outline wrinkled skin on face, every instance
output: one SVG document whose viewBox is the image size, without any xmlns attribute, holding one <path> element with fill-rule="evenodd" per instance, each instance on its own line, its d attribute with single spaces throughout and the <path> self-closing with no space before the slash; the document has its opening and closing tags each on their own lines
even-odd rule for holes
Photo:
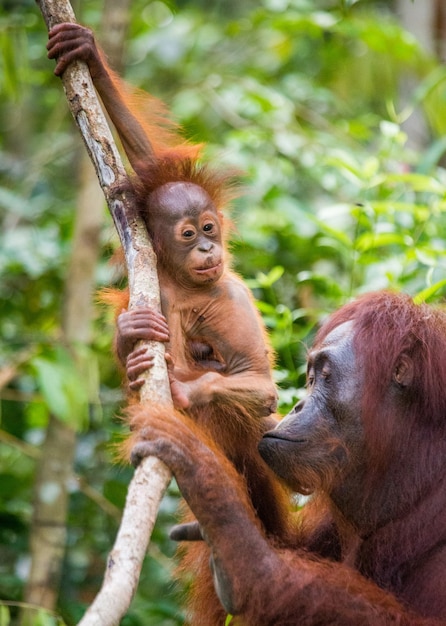
<svg viewBox="0 0 446 626">
<path fill-rule="evenodd" d="M 275 429 L 266 433 L 259 445 L 260 454 L 268 464 L 293 490 L 308 495 L 317 489 L 322 488 L 329 493 L 343 480 L 348 472 L 354 470 L 361 462 L 364 442 L 360 406 L 362 378 L 354 352 L 352 322 L 346 322 L 328 335 L 322 344 L 311 350 L 308 355 L 307 378 L 308 396 L 300 401 Z"/>
<path fill-rule="evenodd" d="M 283 626 L 329 624 L 336 626 L 441 626 L 446 618 L 446 597 L 444 586 L 446 555 L 445 543 L 444 452 L 444 426 L 439 430 L 423 415 L 411 425 L 414 430 L 406 437 L 408 408 L 418 399 L 412 388 L 417 374 L 413 357 L 407 353 L 407 340 L 394 352 L 387 373 L 372 360 L 372 370 L 384 378 L 379 397 L 372 413 L 363 399 L 370 384 L 370 360 L 355 320 L 340 323 L 322 337 L 310 352 L 308 360 L 308 395 L 276 428 L 265 433 L 258 448 L 266 462 L 290 487 L 302 493 L 316 492 L 299 514 L 298 532 L 294 543 L 271 541 L 263 531 L 240 477 L 199 429 L 177 414 L 149 409 L 151 414 L 132 453 L 135 462 L 150 453 L 160 457 L 173 471 L 181 491 L 197 519 L 203 540 L 210 546 L 214 584 L 221 602 L 229 613 L 239 615 L 246 626 Z M 394 450 L 385 465 L 379 465 L 379 481 L 368 480 L 376 457 L 367 438 L 376 424 L 384 425 L 372 443 Z M 385 360 L 389 338 L 376 331 L 374 349 Z M 420 493 L 416 480 L 427 470 L 425 488 Z M 374 296 L 385 312 L 390 308 L 385 296 Z M 421 444 L 436 454 L 415 456 Z M 435 371 L 440 371 L 444 354 L 437 353 Z M 177 538 L 198 538 L 189 529 Z M 436 329 L 432 341 L 436 350 L 440 335 Z M 379 410 L 384 412 L 385 420 L 380 422 Z M 381 316 L 375 328 L 381 332 Z"/>
<path fill-rule="evenodd" d="M 153 136 L 135 112 L 127 90 L 109 68 L 90 31 L 77 24 L 59 24 L 50 31 L 49 58 L 58 58 L 55 73 L 61 76 L 71 61 L 82 60 L 88 64 L 94 84 L 118 133 L 133 170 L 142 181 L 148 176 L 147 200 L 146 222 L 150 225 L 158 254 L 163 314 L 148 308 L 122 313 L 118 321 L 117 351 L 136 390 L 139 374 L 151 366 L 150 356 L 135 345 L 142 339 L 164 342 L 170 355 L 169 367 L 173 401 L 181 413 L 165 407 L 134 406 L 138 414 L 131 418 L 133 432 L 128 442 L 136 462 L 145 455 L 156 455 L 172 469 L 183 494 L 198 521 L 205 541 L 196 543 L 198 552 L 189 556 L 183 567 L 197 578 L 192 594 L 194 626 L 225 623 L 225 615 L 212 588 L 212 579 L 207 567 L 210 551 L 216 590 L 227 612 L 239 614 L 245 626 L 383 625 L 427 626 L 428 620 L 413 618 L 382 585 L 382 571 L 392 564 L 387 580 L 405 580 L 406 589 L 397 589 L 407 606 L 416 606 L 422 615 L 446 615 L 441 529 L 446 526 L 437 507 L 413 520 L 413 532 L 393 532 L 369 544 L 355 562 L 350 549 L 348 563 L 340 563 L 346 542 L 344 525 L 342 547 L 331 517 L 332 507 L 313 507 L 318 495 L 305 507 L 306 523 L 298 527 L 315 529 L 300 541 L 289 541 L 289 505 L 275 478 L 257 453 L 257 441 L 270 426 L 277 396 L 271 374 L 269 348 L 252 299 L 241 281 L 225 267 L 219 215 L 206 192 L 197 185 L 182 182 L 164 184 L 167 178 L 148 175 L 157 162 L 163 133 Z M 289 485 L 305 493 L 323 486 L 341 509 L 357 511 L 361 484 L 353 478 L 361 473 L 362 433 L 357 386 L 365 385 L 348 333 L 327 340 L 310 355 L 309 396 L 275 431 L 270 431 L 261 444 L 264 456 Z M 398 496 L 401 480 L 391 480 L 384 486 L 385 516 L 389 518 L 388 502 L 406 503 L 407 498 Z M 437 521 L 432 537 L 440 547 L 438 553 L 427 549 L 419 531 L 426 528 L 425 519 Z M 195 523 L 181 530 L 178 538 L 200 538 Z M 175 158 L 197 159 L 197 149 L 183 151 L 175 145 Z M 400 386 L 409 385 L 407 369 L 399 367 L 395 379 Z M 415 457 L 412 453 L 391 477 L 400 479 Z M 420 468 L 432 457 L 446 458 L 441 453 L 420 455 Z M 420 549 L 419 570 L 413 567 L 413 546 Z M 351 529 L 352 546 L 370 532 L 365 525 L 359 539 Z M 405 484 L 417 483 L 416 471 Z M 216 178 L 214 186 L 206 187 L 214 193 L 220 184 Z M 368 512 L 378 510 L 375 499 Z M 405 550 L 401 551 L 401 536 L 405 536 Z M 128 306 L 120 301 L 119 310 Z"/>
<path fill-rule="evenodd" d="M 215 589 L 225 611 L 241 618 L 241 623 L 247 626 L 282 626 L 331 624 L 335 626 L 388 626 L 395 623 L 404 626 L 435 626 L 434 622 L 410 617 L 396 599 L 351 568 L 331 558 L 324 560 L 296 546 L 289 548 L 277 547 L 277 541 L 269 541 L 254 510 L 242 477 L 200 429 L 191 421 L 162 407 L 138 408 L 138 412 L 146 411 L 146 415 L 134 416 L 145 423 L 131 456 L 135 464 L 148 455 L 154 455 L 161 459 L 172 469 L 182 493 L 199 523 L 187 528 L 192 531 L 187 537 L 185 527 L 176 538 L 183 539 L 197 539 L 202 537 L 210 549 L 210 561 Z M 212 624 L 224 623 L 224 616 L 217 621 L 207 622 Z"/>
</svg>

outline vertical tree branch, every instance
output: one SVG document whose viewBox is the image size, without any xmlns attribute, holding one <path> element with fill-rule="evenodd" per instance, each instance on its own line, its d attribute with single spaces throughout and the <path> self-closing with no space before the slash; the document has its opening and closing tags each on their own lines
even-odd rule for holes
<svg viewBox="0 0 446 626">
<path fill-rule="evenodd" d="M 42 607 L 53 611 L 57 602 L 61 568 L 65 552 L 66 536 L 66 520 L 69 496 L 68 485 L 72 471 L 76 437 L 74 429 L 51 414 L 42 448 L 42 454 L 37 464 L 36 474 L 33 492 L 33 514 L 30 538 L 31 568 L 25 593 L 26 605 Z M 21 625 L 26 626 L 35 623 L 35 612 L 25 608 L 21 615 Z"/>
<path fill-rule="evenodd" d="M 134 210 L 129 181 L 98 100 L 87 68 L 84 63 L 74 62 L 65 72 L 62 79 L 70 110 L 78 126 L 95 169 L 123 247 L 127 265 L 130 294 L 130 307 L 141 306 L 151 306 L 160 309 L 160 297 L 155 255 L 144 224 Z M 143 461 L 136 471 L 130 486 L 119 532 L 110 556 L 102 589 L 81 622 L 82 626 L 119 624 L 121 618 L 126 612 L 137 587 L 141 567 L 162 497 L 171 477 L 169 469 L 156 458 L 148 458 Z M 150 342 L 150 350 L 154 357 L 154 366 L 146 375 L 141 394 L 141 401 L 171 404 L 170 388 L 162 343 Z M 36 0 L 48 28 L 60 22 L 75 22 L 75 16 L 67 0 Z"/>
</svg>

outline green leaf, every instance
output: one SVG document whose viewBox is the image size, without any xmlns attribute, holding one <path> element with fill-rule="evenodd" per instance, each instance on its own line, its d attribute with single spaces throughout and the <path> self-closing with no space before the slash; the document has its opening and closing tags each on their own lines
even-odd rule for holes
<svg viewBox="0 0 446 626">
<path fill-rule="evenodd" d="M 439 281 L 423 290 L 416 295 L 413 299 L 416 304 L 420 304 L 427 301 L 431 298 L 441 289 L 446 286 L 446 279 L 442 279 L 444 280 Z"/>
<path fill-rule="evenodd" d="M 10 612 L 8 607 L 2 604 L 0 604 L 0 626 L 9 626 L 10 622 Z"/>
<path fill-rule="evenodd" d="M 407 235 L 396 233 L 377 233 L 369 232 L 357 238 L 356 247 L 361 253 L 367 251 L 393 245 L 404 246 L 402 247 L 408 246 L 409 247 L 413 245 L 413 240 Z"/>
<path fill-rule="evenodd" d="M 259 286 L 265 288 L 270 287 L 282 277 L 284 272 L 284 268 L 279 266 L 275 266 L 266 274 L 262 272 L 259 272 L 256 277 Z"/>
<path fill-rule="evenodd" d="M 438 251 L 433 250 L 425 248 L 422 249 L 418 247 L 414 251 L 417 260 L 424 265 L 431 267 L 435 267 L 438 263 Z"/>
<path fill-rule="evenodd" d="M 402 173 L 400 174 L 388 174 L 386 178 L 386 183 L 404 183 L 410 186 L 414 191 L 423 192 L 429 192 L 442 195 L 446 192 L 446 187 L 433 177 L 417 173 Z"/>
<path fill-rule="evenodd" d="M 86 358 L 79 358 L 80 352 L 77 356 L 60 347 L 58 347 L 46 355 L 34 358 L 32 362 L 36 375 L 39 388 L 49 409 L 55 416 L 79 429 L 87 422 L 90 394 L 90 388 L 92 380 L 90 364 Z"/>
</svg>

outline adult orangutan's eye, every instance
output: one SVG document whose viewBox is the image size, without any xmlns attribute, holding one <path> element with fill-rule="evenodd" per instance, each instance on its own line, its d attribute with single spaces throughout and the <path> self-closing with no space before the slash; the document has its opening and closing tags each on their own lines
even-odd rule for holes
<svg viewBox="0 0 446 626">
<path fill-rule="evenodd" d="M 330 367 L 326 366 L 324 366 L 321 371 L 321 377 L 326 381 L 324 382 L 328 382 L 330 379 L 331 372 Z"/>
<path fill-rule="evenodd" d="M 306 385 L 305 385 L 307 389 L 311 389 L 312 385 L 313 386 L 315 379 L 314 372 L 312 369 L 308 372 L 306 380 Z"/>
</svg>

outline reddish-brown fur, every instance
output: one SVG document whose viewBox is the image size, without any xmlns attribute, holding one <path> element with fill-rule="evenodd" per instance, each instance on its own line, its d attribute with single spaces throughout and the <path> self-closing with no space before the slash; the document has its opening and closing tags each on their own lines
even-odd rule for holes
<svg viewBox="0 0 446 626">
<path fill-rule="evenodd" d="M 189 403 L 187 412 L 211 437 L 215 445 L 225 453 L 246 482 L 251 500 L 266 532 L 284 542 L 288 540 L 290 532 L 285 512 L 288 506 L 288 494 L 258 454 L 257 443 L 265 431 L 272 427 L 274 420 L 270 415 L 276 403 L 276 392 L 271 376 L 272 353 L 253 301 L 240 279 L 230 270 L 226 238 L 227 223 L 223 219 L 221 211 L 234 196 L 234 172 L 214 169 L 199 163 L 200 147 L 181 141 L 176 125 L 171 123 L 164 107 L 157 101 L 127 88 L 109 68 L 95 45 L 91 32 L 77 25 L 58 25 L 50 32 L 49 57 L 58 59 L 56 73 L 61 74 L 70 61 L 81 58 L 88 63 L 94 83 L 117 130 L 136 176 L 132 180 L 140 213 L 144 217 L 157 254 L 163 311 L 169 326 L 169 353 L 174 362 L 171 371 L 171 378 L 186 386 Z M 224 270 L 220 278 L 208 285 L 197 285 L 187 279 L 180 284 L 177 277 L 183 268 L 181 247 L 175 240 L 172 218 L 181 202 L 178 196 L 176 205 L 165 191 L 172 182 L 197 185 L 211 201 L 210 215 L 218 216 L 219 236 L 214 239 L 215 248 L 223 247 Z M 204 541 L 186 546 L 181 566 L 193 579 L 189 602 L 189 611 L 194 626 L 224 623 L 225 614 L 215 594 L 209 568 L 209 551 Z M 109 292 L 102 296 L 120 312 L 128 306 L 128 293 Z M 197 356 L 194 342 L 211 347 L 216 357 L 211 360 Z M 124 330 L 117 336 L 118 352 L 122 360 L 133 354 L 122 338 Z M 129 330 L 132 343 L 141 338 L 131 326 L 131 317 L 120 317 L 128 322 L 119 326 Z M 124 447 L 130 451 L 138 438 L 139 420 L 133 420 L 134 433 Z M 141 103 L 146 107 L 146 115 L 141 115 Z"/>
<path fill-rule="evenodd" d="M 280 547 L 266 535 L 253 514 L 244 483 L 209 439 L 188 418 L 159 409 L 138 407 L 133 418 L 139 423 L 142 437 L 134 449 L 135 458 L 154 453 L 171 467 L 183 494 L 202 527 L 219 571 L 220 594 L 228 610 L 240 616 L 233 623 L 245 626 L 311 626 L 331 624 L 337 626 L 422 626 L 446 624 L 446 393 L 446 314 L 427 306 L 416 306 L 408 296 L 384 292 L 366 296 L 336 312 L 321 330 L 309 355 L 311 383 L 309 395 L 264 441 L 267 449 L 277 442 L 283 447 L 276 458 L 279 472 L 292 488 L 295 482 L 310 486 L 314 480 L 314 466 L 307 454 L 313 454 L 315 463 L 338 463 L 338 472 L 327 473 L 309 504 L 301 512 L 300 538 L 293 549 Z M 313 431 L 305 425 L 311 417 L 317 425 L 321 419 L 334 427 L 330 448 L 336 450 L 337 437 L 350 454 L 318 459 L 319 449 L 304 450 Z M 300 465 L 298 475 L 292 474 L 296 463 Z M 299 450 L 306 456 L 307 466 L 302 460 Z M 379 436 L 373 432 L 376 422 Z"/>
<path fill-rule="evenodd" d="M 205 415 L 194 415 L 194 428 L 199 425 L 202 434 L 213 449 L 220 451 L 228 445 L 231 449 L 230 460 L 241 477 L 241 488 L 248 496 L 254 507 L 257 523 L 261 522 L 264 532 L 280 545 L 290 544 L 295 533 L 292 526 L 292 520 L 288 518 L 289 501 L 288 492 L 279 485 L 273 473 L 260 458 L 257 451 L 257 443 L 263 434 L 265 426 L 260 422 L 254 422 L 246 412 L 246 424 L 242 422 L 240 413 L 235 410 L 228 414 L 211 408 Z M 216 595 L 210 571 L 209 562 L 210 555 L 209 548 L 203 541 L 182 543 L 179 551 L 180 561 L 177 572 L 180 579 L 188 583 L 188 590 L 184 601 L 188 623 L 192 626 L 219 626 L 224 624 L 227 613 L 221 605 Z M 132 430 L 131 436 L 126 440 L 123 452 L 128 459 L 131 455 L 135 445 L 139 442 L 147 424 L 147 416 L 139 404 L 128 408 L 129 424 Z M 196 518 L 184 507 L 181 517 L 181 522 L 190 522 Z M 188 419 L 183 412 L 173 411 L 178 420 Z M 224 422 L 221 427 L 217 427 L 217 421 L 221 421 L 223 414 Z M 219 445 L 215 443 L 216 432 Z"/>
<path fill-rule="evenodd" d="M 390 449 L 394 449 L 399 437 L 403 436 L 409 438 L 425 416 L 429 416 L 430 428 L 425 431 L 426 445 L 431 445 L 430 439 L 436 436 L 436 426 L 443 427 L 445 418 L 446 344 L 446 319 L 443 311 L 423 304 L 415 307 L 411 298 L 407 294 L 369 293 L 343 307 L 331 316 L 316 338 L 317 345 L 333 328 L 350 319 L 354 319 L 356 328 L 355 345 L 367 363 L 367 375 L 368 383 L 363 398 L 364 424 L 368 432 L 368 438 L 371 454 L 371 471 L 386 463 Z M 391 415 L 384 411 L 381 402 L 383 391 L 391 375 L 397 359 L 402 352 L 407 353 L 416 363 L 411 400 L 407 407 L 404 420 L 404 433 L 394 424 L 394 432 L 388 428 L 392 425 Z M 383 333 L 385 328 L 385 342 L 383 355 Z M 366 306 L 369 301 L 374 306 Z"/>
<path fill-rule="evenodd" d="M 286 494 L 256 453 L 257 442 L 269 423 L 257 417 L 258 400 L 232 393 L 187 410 L 194 421 L 178 411 L 134 406 L 130 418 L 135 433 L 128 443 L 136 457 L 154 453 L 170 466 L 188 503 L 203 528 L 216 565 L 220 594 L 227 610 L 241 616 L 233 623 L 248 626 L 323 625 L 354 626 L 446 624 L 446 595 L 444 582 L 446 571 L 446 425 L 446 345 L 444 316 L 427 307 L 415 307 L 407 297 L 390 294 L 373 294 L 338 311 L 321 331 L 311 354 L 313 365 L 327 347 L 326 338 L 346 321 L 353 320 L 353 337 L 344 345 L 346 374 L 338 364 L 337 377 L 322 393 L 310 391 L 309 397 L 315 406 L 317 445 L 311 448 L 311 430 L 296 439 L 285 438 L 288 418 L 260 444 L 268 449 L 281 431 L 286 452 L 280 452 L 275 468 L 291 487 L 298 485 L 309 491 L 311 486 L 317 491 L 301 515 L 299 539 L 291 550 L 293 520 L 286 512 Z M 165 146 L 165 139 L 153 127 L 149 135 L 128 108 L 128 97 L 90 45 L 81 52 L 66 36 L 77 27 L 62 25 L 52 33 L 51 57 L 63 53 L 56 70 L 59 74 L 72 58 L 83 58 L 89 63 L 93 78 L 121 137 L 132 166 L 139 178 L 136 187 L 143 204 L 154 189 L 173 181 L 191 182 L 205 188 L 218 209 L 223 180 L 196 166 L 197 150 L 187 147 Z M 225 611 L 218 605 L 207 568 L 209 549 L 198 542 L 185 561 L 192 572 L 199 570 L 193 598 L 193 625 L 213 626 L 224 622 Z M 347 430 L 333 416 L 343 394 L 334 395 L 333 388 L 349 390 L 349 377 L 358 382 L 358 393 L 342 409 L 351 421 Z M 291 423 L 298 422 L 305 410 L 303 404 L 290 413 Z"/>
</svg>

